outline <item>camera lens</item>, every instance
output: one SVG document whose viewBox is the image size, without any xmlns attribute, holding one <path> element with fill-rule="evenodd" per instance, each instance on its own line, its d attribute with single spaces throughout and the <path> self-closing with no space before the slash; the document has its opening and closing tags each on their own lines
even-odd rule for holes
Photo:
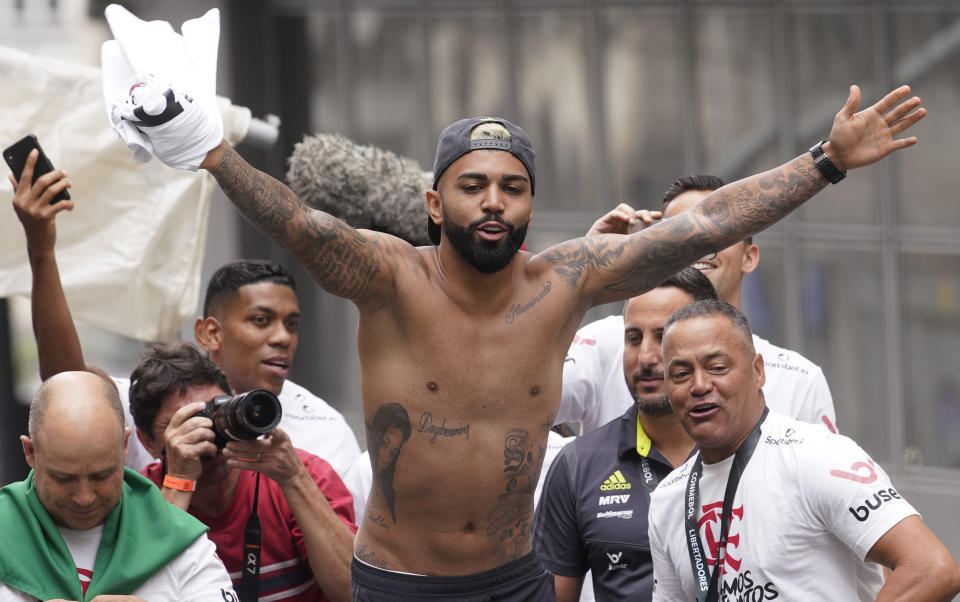
<svg viewBox="0 0 960 602">
<path fill-rule="evenodd" d="M 274 420 L 278 413 L 273 399 L 260 395 L 261 391 L 256 391 L 251 393 L 244 408 L 244 421 L 256 430 L 264 429 L 269 430 L 273 425 Z"/>
<path fill-rule="evenodd" d="M 277 397 L 267 390 L 255 390 L 234 397 L 226 396 L 217 397 L 208 402 L 208 407 L 200 414 L 209 416 L 213 422 L 213 427 L 216 437 L 215 443 L 220 449 L 229 441 L 252 440 L 271 431 L 280 421 L 282 414 L 282 407 Z"/>
</svg>

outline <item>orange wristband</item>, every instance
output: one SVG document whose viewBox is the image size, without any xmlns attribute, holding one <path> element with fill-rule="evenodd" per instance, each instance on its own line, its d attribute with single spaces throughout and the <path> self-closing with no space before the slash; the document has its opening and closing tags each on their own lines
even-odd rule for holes
<svg viewBox="0 0 960 602">
<path fill-rule="evenodd" d="M 181 491 L 190 492 L 194 491 L 196 488 L 196 480 L 183 479 L 171 476 L 172 475 L 165 475 L 163 481 L 163 486 L 169 488 Z"/>
</svg>

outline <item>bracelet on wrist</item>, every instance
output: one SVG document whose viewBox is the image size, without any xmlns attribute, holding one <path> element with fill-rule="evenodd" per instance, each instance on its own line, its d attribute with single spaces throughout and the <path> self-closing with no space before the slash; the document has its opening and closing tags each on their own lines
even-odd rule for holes
<svg viewBox="0 0 960 602">
<path fill-rule="evenodd" d="M 835 164 L 831 161 L 822 148 L 826 141 L 820 141 L 809 150 L 818 171 L 829 183 L 835 184 L 842 180 L 846 177 L 846 172 L 838 169 Z"/>
<path fill-rule="evenodd" d="M 197 480 L 183 479 L 169 475 L 164 475 L 163 486 L 171 489 L 188 492 L 195 491 Z"/>
</svg>

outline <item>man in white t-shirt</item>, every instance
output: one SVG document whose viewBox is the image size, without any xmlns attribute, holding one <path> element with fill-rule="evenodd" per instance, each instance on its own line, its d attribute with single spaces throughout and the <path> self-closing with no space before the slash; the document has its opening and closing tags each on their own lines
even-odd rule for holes
<svg viewBox="0 0 960 602">
<path fill-rule="evenodd" d="M 26 480 L 0 488 L 0 517 L 5 545 L 0 546 L 0 602 L 32 602 L 37 599 L 83 600 L 109 596 L 111 601 L 144 600 L 152 602 L 237 601 L 230 579 L 205 533 L 207 528 L 194 518 L 166 503 L 159 491 L 150 481 L 124 466 L 126 447 L 130 438 L 117 392 L 109 382 L 90 372 L 62 372 L 45 381 L 38 390 L 30 407 L 29 436 L 21 436 L 25 457 L 32 470 Z"/>
<path fill-rule="evenodd" d="M 208 283 L 202 316 L 195 321 L 195 336 L 199 345 L 227 376 L 231 388 L 238 393 L 260 388 L 268 390 L 278 396 L 284 408 L 280 425 L 289 435 L 295 446 L 324 459 L 342 476 L 360 452 L 355 435 L 340 413 L 302 387 L 286 379 L 297 348 L 300 313 L 294 278 L 280 265 L 264 260 L 240 260 L 223 266 L 215 272 Z M 58 212 L 73 209 L 72 200 L 50 205 L 50 199 L 69 184 L 61 170 L 43 176 L 33 187 L 15 185 L 14 209 L 24 228 L 33 279 L 31 296 L 34 331 L 37 343 L 41 377 L 45 379 L 62 371 L 91 369 L 104 376 L 102 372 L 84 363 L 82 351 L 63 291 L 54 250 L 56 236 L 55 217 Z M 138 472 L 155 459 L 134 437 L 130 442 L 127 464 Z M 113 378 L 129 421 L 129 378 Z M 31 174 L 34 160 L 27 160 Z"/>
<path fill-rule="evenodd" d="M 584 434 L 620 416 L 634 402 L 623 380 L 623 316 L 615 315 L 590 323 L 579 330 L 566 358 L 561 405 L 556 420 L 560 422 L 579 421 Z M 764 390 L 770 407 L 799 420 L 824 425 L 835 433 L 836 418 L 832 396 L 821 369 L 800 354 L 774 345 L 753 334 L 753 345 L 766 361 L 767 380 Z M 720 178 L 707 175 L 694 175 L 677 178 L 664 193 L 661 212 L 636 211 L 624 203 L 595 222 L 588 235 L 607 233 L 627 233 L 656 221 L 686 211 L 724 184 Z M 749 238 L 693 264 L 712 281 L 720 299 L 740 309 L 742 278 L 756 269 L 759 259 L 759 247 Z"/>
<path fill-rule="evenodd" d="M 700 452 L 668 476 L 652 494 L 649 516 L 649 536 L 654 566 L 654 600 L 927 600 L 945 600 L 960 591 L 960 569 L 950 554 L 891 483 L 885 472 L 854 441 L 766 408 L 763 390 L 766 360 L 754 350 L 747 319 L 736 308 L 718 301 L 699 301 L 680 310 L 667 321 L 663 342 L 667 389 L 674 412 Z M 881 564 L 892 570 L 884 583 Z"/>
<path fill-rule="evenodd" d="M 282 266 L 267 260 L 239 260 L 222 266 L 210 277 L 203 306 L 203 317 L 197 317 L 194 330 L 197 343 L 225 374 L 232 389 L 237 393 L 263 388 L 277 395 L 284 410 L 279 426 L 289 435 L 295 446 L 323 459 L 332 465 L 339 475 L 344 475 L 360 451 L 355 435 L 339 412 L 303 387 L 286 379 L 297 347 L 300 312 L 294 279 Z M 129 379 L 116 379 L 125 408 L 128 408 Z M 131 466 L 139 470 L 154 459 L 145 452 L 146 462 L 141 466 Z"/>
</svg>

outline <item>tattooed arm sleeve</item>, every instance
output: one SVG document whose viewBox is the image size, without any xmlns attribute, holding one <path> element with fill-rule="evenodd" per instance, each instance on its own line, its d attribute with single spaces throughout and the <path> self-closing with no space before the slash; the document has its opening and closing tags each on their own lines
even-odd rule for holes
<svg viewBox="0 0 960 602">
<path fill-rule="evenodd" d="M 344 222 L 326 213 L 314 210 L 303 204 L 287 186 L 250 165 L 228 144 L 223 143 L 204 164 L 233 203 L 250 222 L 296 256 L 319 284 L 330 293 L 357 301 L 390 294 L 393 284 L 393 262 L 389 258 L 404 256 L 414 249 L 397 238 L 374 232 L 356 230 Z"/>
<path fill-rule="evenodd" d="M 629 298 L 650 290 L 671 274 L 709 253 L 721 250 L 766 228 L 785 216 L 825 186 L 827 182 L 818 172 L 809 154 L 805 154 L 777 168 L 736 182 L 715 191 L 690 210 L 629 236 L 610 234 L 577 239 L 553 247 L 542 255 L 560 278 L 569 285 L 580 289 L 581 295 L 593 305 Z"/>
<path fill-rule="evenodd" d="M 805 154 L 775 169 L 740 181 L 717 190 L 691 210 L 629 237 L 609 235 L 588 240 L 580 239 L 563 244 L 543 254 L 560 278 L 579 290 L 584 304 L 596 304 L 628 298 L 642 293 L 659 284 L 664 278 L 706 254 L 720 250 L 766 228 L 786 215 L 826 185 L 826 180 L 819 174 L 810 155 Z M 854 85 L 843 108 L 835 116 L 828 141 L 822 149 L 840 170 L 847 170 L 871 164 L 897 150 L 909 147 L 917 142 L 916 137 L 895 138 L 926 115 L 918 97 L 909 98 L 910 86 L 901 86 L 885 95 L 879 102 L 858 112 L 861 96 L 859 87 Z"/>
</svg>

